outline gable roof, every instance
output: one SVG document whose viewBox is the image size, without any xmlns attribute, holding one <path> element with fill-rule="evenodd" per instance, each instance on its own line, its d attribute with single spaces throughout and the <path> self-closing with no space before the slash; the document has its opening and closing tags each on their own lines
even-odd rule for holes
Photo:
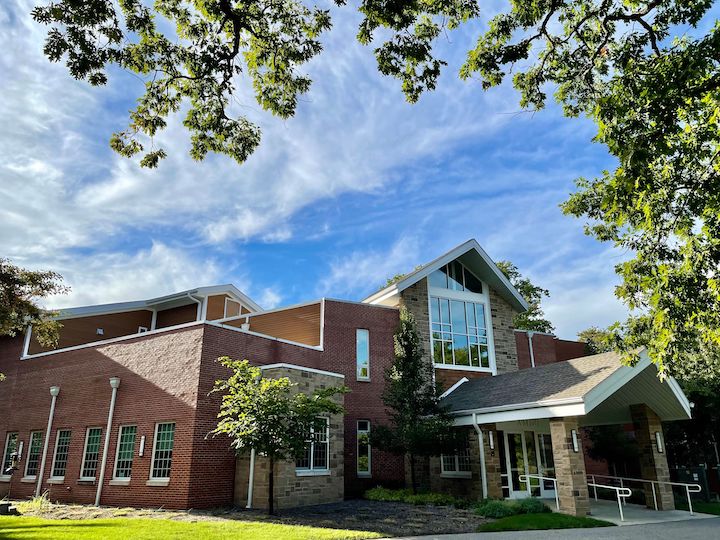
<svg viewBox="0 0 720 540">
<path fill-rule="evenodd" d="M 378 291 L 365 298 L 362 302 L 371 304 L 391 302 L 399 293 L 423 279 L 448 263 L 458 259 L 491 287 L 517 311 L 522 312 L 528 310 L 528 305 L 526 301 L 509 281 L 475 239 L 470 239 L 428 263 L 404 276 L 401 280 Z"/>
</svg>

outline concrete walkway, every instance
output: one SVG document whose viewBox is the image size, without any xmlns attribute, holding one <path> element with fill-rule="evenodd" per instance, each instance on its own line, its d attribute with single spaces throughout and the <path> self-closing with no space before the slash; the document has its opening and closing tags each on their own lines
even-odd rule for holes
<svg viewBox="0 0 720 540">
<path fill-rule="evenodd" d="M 712 518 L 716 518 L 717 516 L 705 514 L 700 514 L 696 512 L 691 516 L 689 512 L 677 510 L 671 511 L 656 511 L 640 505 L 630 504 L 623 505 L 623 511 L 625 520 L 621 522 L 617 501 L 600 500 L 596 501 L 591 499 L 590 503 L 591 509 L 591 517 L 614 523 L 620 526 L 663 523 L 681 521 L 694 521 Z M 717 538 L 720 538 L 720 531 L 719 529 Z"/>
</svg>

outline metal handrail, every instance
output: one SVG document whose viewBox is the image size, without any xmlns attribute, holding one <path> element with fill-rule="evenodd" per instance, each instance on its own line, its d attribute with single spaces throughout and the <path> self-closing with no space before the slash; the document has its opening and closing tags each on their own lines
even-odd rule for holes
<svg viewBox="0 0 720 540">
<path fill-rule="evenodd" d="M 595 498 L 597 501 L 597 488 L 601 488 L 614 490 L 616 494 L 618 505 L 621 521 L 624 521 L 624 516 L 622 507 L 625 499 L 632 496 L 632 489 L 625 487 L 620 487 L 602 484 L 598 484 L 594 482 L 588 484 L 588 486 L 592 486 L 595 490 Z"/>
<path fill-rule="evenodd" d="M 553 481 L 554 485 L 556 508 L 559 512 L 560 509 L 558 492 L 557 487 L 557 479 L 553 477 L 546 477 L 541 475 L 528 474 L 524 475 L 519 475 L 519 482 L 526 482 L 530 478 L 534 478 L 538 479 L 542 482 L 544 480 L 548 480 Z"/>
<path fill-rule="evenodd" d="M 702 491 L 702 487 L 698 484 L 664 481 L 640 479 L 636 478 L 622 477 L 606 475 L 588 475 L 594 483 L 596 477 L 616 480 L 620 480 L 621 486 L 623 481 L 628 481 L 650 483 L 652 488 L 653 498 L 655 510 L 658 510 L 657 498 L 656 493 L 655 484 L 662 484 L 674 486 L 681 486 L 685 488 L 690 515 L 694 515 L 691 499 L 691 493 L 698 493 Z M 597 501 L 597 493 L 595 493 L 595 498 Z"/>
</svg>

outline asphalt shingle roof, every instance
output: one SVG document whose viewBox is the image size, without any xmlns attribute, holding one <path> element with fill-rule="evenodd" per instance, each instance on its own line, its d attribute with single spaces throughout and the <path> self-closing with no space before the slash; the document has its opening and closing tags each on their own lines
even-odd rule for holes
<svg viewBox="0 0 720 540">
<path fill-rule="evenodd" d="M 620 357 L 615 351 L 570 360 L 496 376 L 472 379 L 463 384 L 441 401 L 451 412 L 553 400 L 576 398 L 581 398 L 621 367 Z"/>
</svg>

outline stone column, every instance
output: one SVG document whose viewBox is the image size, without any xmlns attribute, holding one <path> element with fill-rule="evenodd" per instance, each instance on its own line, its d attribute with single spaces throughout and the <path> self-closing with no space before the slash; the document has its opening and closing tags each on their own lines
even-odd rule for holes
<svg viewBox="0 0 720 540">
<path fill-rule="evenodd" d="M 644 404 L 637 404 L 630 407 L 631 413 L 640 454 L 641 473 L 643 479 L 656 481 L 669 482 L 670 478 L 661 420 L 651 408 Z M 659 510 L 674 510 L 675 508 L 672 486 L 665 484 L 655 484 L 657 503 Z M 644 484 L 646 503 L 646 507 L 655 509 L 651 484 Z M 663 453 L 658 451 L 655 432 L 661 433 Z"/>
<path fill-rule="evenodd" d="M 577 417 L 550 419 L 550 428 L 557 483 L 560 511 L 567 514 L 578 516 L 586 516 L 590 511 L 585 464 Z M 576 430 L 578 438 L 579 452 L 574 452 L 573 447 L 571 430 Z"/>
<path fill-rule="evenodd" d="M 486 424 L 481 427 L 484 437 L 484 454 L 487 479 L 488 498 L 503 499 L 502 488 L 501 465 L 501 459 L 504 459 L 499 449 L 498 440 L 499 435 L 495 424 Z M 490 448 L 488 431 L 493 431 L 494 447 L 493 451 Z"/>
</svg>

